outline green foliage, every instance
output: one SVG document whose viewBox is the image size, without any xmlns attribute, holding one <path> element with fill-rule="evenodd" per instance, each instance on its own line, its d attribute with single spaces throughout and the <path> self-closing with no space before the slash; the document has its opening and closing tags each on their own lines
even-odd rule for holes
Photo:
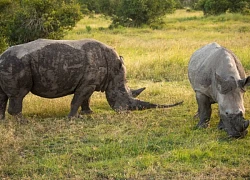
<svg viewBox="0 0 250 180">
<path fill-rule="evenodd" d="M 229 11 L 235 13 L 240 13 L 244 11 L 249 8 L 248 6 L 248 2 L 245 0 L 228 0 L 229 4 Z"/>
<path fill-rule="evenodd" d="M 10 45 L 17 44 L 27 42 L 34 40 L 38 38 L 44 38 L 59 39 L 63 37 L 65 31 L 73 28 L 76 22 L 80 20 L 81 16 L 79 6 L 72 1 L 68 3 L 66 1 L 48 0 L 35 0 L 31 1 L 27 0 L 22 2 L 21 7 L 15 14 L 12 22 L 9 27 L 8 41 Z"/>
<path fill-rule="evenodd" d="M 200 0 L 199 3 L 199 4 L 205 15 L 218 15 L 224 13 L 228 10 L 229 6 L 229 2 L 226 0 Z"/>
<path fill-rule="evenodd" d="M 245 0 L 199 0 L 197 6 L 197 8 L 202 10 L 205 15 L 217 15 L 225 13 L 227 11 L 235 13 L 239 13 L 238 12 L 242 13 L 246 12 L 249 7 L 249 2 L 248 2 Z"/>
<path fill-rule="evenodd" d="M 161 17 L 167 13 L 170 13 L 174 11 L 176 0 L 157 0 L 153 1 L 149 0 L 94 0 L 96 1 L 90 0 L 79 0 L 80 4 L 84 4 L 88 7 L 89 11 L 94 12 L 101 13 L 109 16 L 112 17 L 112 26 L 116 26 L 116 27 L 120 25 L 124 26 L 137 27 L 141 26 L 144 24 L 150 24 L 153 22 L 159 21 Z"/>
<path fill-rule="evenodd" d="M 75 25 L 81 18 L 80 6 L 73 0 L 35 0 L 9 1 L 5 0 L 6 3 L 0 2 L 0 9 L 5 9 L 0 14 L 1 23 L 4 25 L 0 29 L 2 33 L 2 37 L 0 39 L 2 45 L 2 42 L 7 42 L 8 45 L 13 45 L 28 42 L 40 38 L 44 38 L 59 39 L 63 37 L 66 31 L 72 29 Z"/>
<path fill-rule="evenodd" d="M 101 13 L 100 10 L 100 0 L 78 0 L 78 1 L 84 9 L 80 10 L 83 12 L 86 12 L 86 10 L 90 12 Z M 84 8 L 86 7 L 86 9 Z"/>
<path fill-rule="evenodd" d="M 144 24 L 149 24 L 153 22 L 158 21 L 161 17 L 167 13 L 172 13 L 174 10 L 175 1 L 173 0 L 157 0 L 153 1 L 149 0 L 132 0 L 134 1 L 128 0 L 123 0 L 120 5 L 115 12 L 115 14 L 113 17 L 113 24 L 117 24 L 125 26 L 136 27 L 142 26 Z"/>
<path fill-rule="evenodd" d="M 8 11 L 10 6 L 11 6 L 11 0 L 3 0 L 1 1 L 0 2 L 0 53 L 4 51 L 7 47 L 6 39 L 5 35 L 7 31 L 6 25 L 7 25 L 8 20 L 10 16 L 10 11 Z"/>
</svg>

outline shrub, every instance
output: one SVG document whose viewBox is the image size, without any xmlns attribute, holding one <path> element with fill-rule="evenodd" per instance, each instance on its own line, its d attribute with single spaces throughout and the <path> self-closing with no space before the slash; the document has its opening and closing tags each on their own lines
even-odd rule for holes
<svg viewBox="0 0 250 180">
<path fill-rule="evenodd" d="M 218 15 L 226 12 L 227 11 L 235 13 L 242 13 L 247 12 L 247 10 L 249 7 L 249 2 L 248 2 L 245 0 L 199 0 L 197 4 L 196 5 L 196 9 L 200 9 L 203 11 L 204 15 Z"/>
<path fill-rule="evenodd" d="M 229 2 L 226 0 L 200 0 L 199 3 L 199 5 L 203 11 L 204 15 L 218 15 L 224 13 L 228 10 L 229 6 Z"/>
<path fill-rule="evenodd" d="M 75 25 L 77 21 L 81 18 L 80 6 L 73 0 L 31 0 L 24 0 L 20 1 L 14 0 L 16 1 L 12 1 L 11 6 L 8 8 L 12 15 L 8 17 L 7 13 L 2 14 L 4 19 L 8 19 L 5 24 L 4 30 L 3 30 L 6 42 L 10 45 L 13 45 L 28 42 L 40 38 L 44 38 L 59 39 L 64 36 L 65 31 L 72 29 Z"/>
<path fill-rule="evenodd" d="M 113 24 L 119 25 L 128 26 L 138 27 L 144 24 L 149 24 L 153 22 L 158 21 L 161 17 L 167 13 L 171 13 L 174 11 L 175 1 L 173 0 L 157 0 L 153 1 L 149 0 L 121 0 L 121 3 L 117 6 L 117 10 L 114 12 L 113 19 Z"/>
</svg>

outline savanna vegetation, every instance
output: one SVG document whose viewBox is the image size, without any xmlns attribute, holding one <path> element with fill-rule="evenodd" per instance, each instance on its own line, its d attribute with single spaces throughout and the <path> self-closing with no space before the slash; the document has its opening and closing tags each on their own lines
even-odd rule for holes
<svg viewBox="0 0 250 180">
<path fill-rule="evenodd" d="M 70 120 L 66 118 L 72 96 L 52 100 L 40 98 L 30 94 L 24 99 L 23 115 L 29 119 L 29 124 L 21 125 L 8 115 L 6 120 L 0 122 L 0 179 L 156 179 L 250 179 L 249 165 L 250 161 L 250 137 L 249 133 L 244 139 L 228 139 L 226 133 L 217 129 L 218 117 L 218 107 L 214 104 L 210 127 L 206 129 L 194 129 L 198 120 L 193 118 L 197 108 L 194 95 L 187 78 L 187 67 L 189 59 L 193 52 L 205 44 L 215 41 L 231 50 L 238 56 L 246 70 L 247 74 L 250 74 L 250 51 L 249 47 L 250 31 L 250 16 L 246 15 L 229 13 L 216 16 L 205 17 L 202 11 L 188 12 L 184 10 L 177 10 L 174 14 L 170 14 L 163 17 L 163 23 L 137 28 L 128 28 L 120 26 L 116 28 L 109 28 L 112 20 L 102 15 L 86 16 L 78 22 L 75 28 L 67 33 L 64 39 L 76 39 L 93 38 L 112 46 L 124 57 L 127 73 L 128 84 L 132 88 L 144 87 L 148 88 L 138 97 L 141 99 L 163 104 L 173 103 L 184 99 L 184 105 L 168 109 L 160 109 L 130 112 L 118 114 L 110 109 L 103 93 L 96 92 L 93 96 L 91 103 L 94 114 Z M 250 119 L 250 95 L 247 90 L 245 97 L 246 119 Z"/>
</svg>

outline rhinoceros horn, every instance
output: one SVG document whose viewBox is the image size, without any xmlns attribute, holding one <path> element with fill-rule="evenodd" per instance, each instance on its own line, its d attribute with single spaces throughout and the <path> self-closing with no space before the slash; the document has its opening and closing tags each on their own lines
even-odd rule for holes
<svg viewBox="0 0 250 180">
<path fill-rule="evenodd" d="M 142 94 L 140 93 L 146 89 L 144 86 L 143 88 L 135 89 L 131 89 L 131 92 L 133 97 L 136 97 L 140 94 Z"/>
<path fill-rule="evenodd" d="M 113 67 L 112 71 L 108 71 L 110 72 L 105 90 L 106 97 L 109 104 L 115 111 L 137 110 L 140 110 L 154 108 L 167 108 L 171 107 L 176 106 L 183 103 L 184 102 L 179 102 L 174 104 L 166 105 L 152 104 L 154 103 L 145 102 L 134 98 L 133 95 L 136 95 L 139 91 L 139 93 L 145 89 L 143 88 L 133 92 L 129 88 L 126 83 L 126 69 L 124 65 L 124 62 L 122 57 L 121 57 L 114 62 L 118 63 L 115 65 L 113 62 L 112 67 Z M 111 63 L 110 66 L 111 68 Z"/>
<path fill-rule="evenodd" d="M 159 108 L 168 108 L 173 107 L 179 105 L 180 105 L 184 102 L 182 101 L 172 104 L 164 105 L 155 104 L 148 102 L 142 101 L 137 99 L 133 99 L 132 101 L 131 99 L 131 103 L 128 106 L 128 110 L 142 110 L 146 109 Z"/>
<path fill-rule="evenodd" d="M 108 102 L 111 107 L 116 111 L 136 110 L 141 110 L 155 108 L 167 108 L 179 105 L 183 103 L 183 101 L 173 104 L 163 105 L 155 104 L 148 102 L 142 101 L 138 99 L 134 98 L 130 90 L 126 85 L 127 84 L 123 84 L 124 86 L 117 87 L 109 89 L 106 91 L 105 91 Z"/>
</svg>

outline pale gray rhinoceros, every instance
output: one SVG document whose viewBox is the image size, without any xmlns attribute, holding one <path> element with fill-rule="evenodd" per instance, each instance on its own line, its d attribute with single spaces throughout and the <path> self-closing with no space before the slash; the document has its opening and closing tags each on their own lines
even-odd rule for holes
<svg viewBox="0 0 250 180">
<path fill-rule="evenodd" d="M 198 113 L 200 121 L 197 126 L 200 127 L 206 127 L 208 126 L 211 114 L 211 103 L 218 103 L 219 108 L 220 118 L 219 129 L 223 129 L 227 132 L 229 136 L 234 137 L 244 137 L 247 133 L 247 129 L 249 125 L 249 121 L 246 121 L 243 117 L 245 110 L 243 103 L 243 95 L 245 91 L 245 86 L 249 86 L 250 80 L 248 76 L 247 79 L 244 70 L 239 60 L 232 52 L 221 46 L 216 43 L 211 43 L 197 50 L 192 56 L 189 63 L 188 68 L 188 74 L 190 82 L 196 94 L 196 98 L 198 105 Z"/>
<path fill-rule="evenodd" d="M 70 94 L 74 94 L 71 104 L 70 114 L 67 116 L 72 117 L 77 116 L 77 112 L 80 106 L 82 106 L 82 111 L 87 112 L 91 111 L 89 107 L 89 99 L 94 91 L 101 91 L 106 93 L 106 97 L 110 106 L 116 111 L 131 110 L 139 110 L 159 107 L 164 108 L 175 106 L 181 103 L 169 105 L 159 105 L 137 100 L 133 96 L 139 95 L 137 91 L 132 91 L 126 86 L 125 67 L 122 58 L 120 58 L 114 49 L 102 43 L 95 40 L 52 40 L 40 39 L 27 43 L 11 47 L 4 52 L 0 57 L 0 119 L 4 119 L 7 102 L 9 99 L 9 105 L 8 110 L 9 114 L 22 118 L 22 106 L 23 98 L 30 92 L 36 95 L 47 98 L 55 98 L 65 96 Z M 144 89 L 139 89 L 139 93 Z"/>
</svg>

